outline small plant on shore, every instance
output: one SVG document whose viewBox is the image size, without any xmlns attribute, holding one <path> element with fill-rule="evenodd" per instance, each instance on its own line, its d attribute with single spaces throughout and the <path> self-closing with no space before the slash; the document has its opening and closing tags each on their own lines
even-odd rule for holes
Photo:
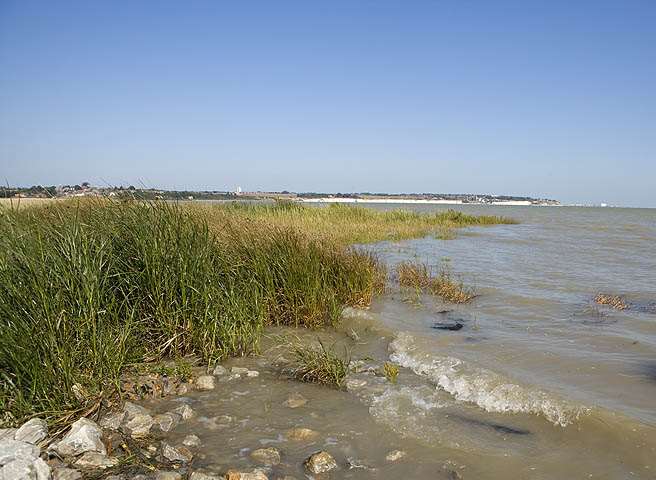
<svg viewBox="0 0 656 480">
<path fill-rule="evenodd" d="M 605 305 L 618 310 L 624 310 L 630 307 L 625 301 L 624 298 L 618 295 L 611 295 L 599 293 L 594 297 L 594 302 L 598 304 Z"/>
<path fill-rule="evenodd" d="M 332 347 L 326 348 L 320 340 L 317 345 L 306 345 L 298 343 L 292 347 L 292 353 L 295 365 L 293 372 L 295 377 L 304 382 L 321 384 L 331 386 L 335 388 L 341 388 L 349 370 L 350 358 L 346 352 L 343 357 L 334 352 Z"/>
<path fill-rule="evenodd" d="M 428 293 L 439 296 L 446 301 L 453 303 L 465 303 L 471 300 L 474 296 L 473 292 L 460 281 L 456 281 L 453 277 L 449 269 L 444 266 L 441 268 L 437 275 L 433 275 L 429 266 L 424 263 L 416 262 L 403 262 L 397 265 L 396 270 L 398 281 L 401 286 Z"/>
<path fill-rule="evenodd" d="M 386 361 L 383 367 L 383 372 L 385 376 L 390 382 L 394 384 L 397 382 L 397 378 L 399 373 L 399 367 L 394 364 Z"/>
</svg>

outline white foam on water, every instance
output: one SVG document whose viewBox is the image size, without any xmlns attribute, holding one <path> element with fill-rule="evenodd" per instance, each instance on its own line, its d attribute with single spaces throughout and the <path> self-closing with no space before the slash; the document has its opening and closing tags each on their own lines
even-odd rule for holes
<svg viewBox="0 0 656 480">
<path fill-rule="evenodd" d="M 535 388 L 520 385 L 512 382 L 497 373 L 470 365 L 456 358 L 448 356 L 440 356 L 421 350 L 417 345 L 415 337 L 402 331 L 389 346 L 391 352 L 390 359 L 397 364 L 410 369 L 415 373 L 427 378 L 438 387 L 451 394 L 456 400 L 472 403 L 489 412 L 539 414 L 554 424 L 565 427 L 578 419 L 581 415 L 590 412 L 587 408 L 561 399 L 554 395 Z"/>
</svg>

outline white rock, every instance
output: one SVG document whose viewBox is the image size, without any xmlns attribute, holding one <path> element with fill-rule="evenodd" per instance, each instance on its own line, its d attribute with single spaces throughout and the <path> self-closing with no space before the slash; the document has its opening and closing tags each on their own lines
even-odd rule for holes
<svg viewBox="0 0 656 480">
<path fill-rule="evenodd" d="M 69 468 L 62 467 L 56 468 L 53 472 L 53 480 L 80 480 L 83 478 L 81 473 L 77 470 Z"/>
<path fill-rule="evenodd" d="M 224 367 L 220 365 L 218 365 L 214 368 L 213 373 L 213 375 L 217 376 L 221 376 L 227 374 L 227 369 Z"/>
<path fill-rule="evenodd" d="M 103 469 L 108 468 L 114 466 L 118 463 L 118 459 L 110 457 L 108 457 L 104 454 L 90 451 L 83 454 L 75 461 L 75 465 L 84 468 L 92 468 Z"/>
<path fill-rule="evenodd" d="M 305 463 L 306 468 L 312 473 L 317 474 L 325 473 L 337 468 L 337 464 L 332 456 L 328 453 L 324 451 L 319 452 L 315 453 L 308 458 Z"/>
<path fill-rule="evenodd" d="M 20 458 L 12 461 L 3 466 L 0 470 L 0 480 L 50 480 L 51 476 L 50 467 L 41 458 L 31 459 Z"/>
<path fill-rule="evenodd" d="M 183 440 L 183 445 L 190 447 L 197 447 L 201 445 L 201 441 L 199 437 L 193 434 L 191 434 L 186 436 Z"/>
<path fill-rule="evenodd" d="M 182 418 L 183 420 L 187 420 L 193 417 L 195 413 L 192 408 L 185 404 L 174 409 L 173 412 L 179 414 Z"/>
<path fill-rule="evenodd" d="M 356 390 L 363 387 L 368 384 L 365 380 L 356 378 L 350 378 L 346 380 L 345 385 L 345 386 L 347 390 L 348 391 Z"/>
<path fill-rule="evenodd" d="M 16 428 L 2 428 L 4 429 L 0 429 L 0 440 L 2 440 L 6 438 L 9 439 L 14 439 L 14 435 L 17 430 Z"/>
<path fill-rule="evenodd" d="M 231 373 L 234 374 L 239 375 L 246 374 L 249 370 L 248 368 L 240 367 L 232 367 L 231 369 Z"/>
<path fill-rule="evenodd" d="M 260 376 L 259 375 L 259 371 L 253 370 L 249 370 L 246 374 L 247 377 L 251 377 L 251 378 Z"/>
<path fill-rule="evenodd" d="M 102 432 L 98 425 L 94 422 L 86 418 L 81 418 L 74 423 L 66 436 L 52 448 L 62 456 L 74 455 L 73 456 L 88 452 L 94 452 L 106 454 L 106 450 L 105 446 L 101 440 Z"/>
<path fill-rule="evenodd" d="M 48 428 L 47 427 L 47 423 L 43 420 L 39 418 L 33 418 L 25 423 L 15 432 L 14 439 L 20 441 L 31 443 L 36 445 L 47 437 Z"/>
<path fill-rule="evenodd" d="M 115 431 L 119 429 L 124 420 L 126 416 L 126 411 L 124 410 L 119 412 L 111 412 L 104 415 L 98 424 L 103 428 Z"/>
<path fill-rule="evenodd" d="M 214 376 L 210 375 L 199 376 L 196 380 L 196 387 L 200 390 L 213 390 L 215 387 L 215 381 Z"/>
<path fill-rule="evenodd" d="M 154 422 L 159 428 L 163 432 L 168 432 L 174 428 L 180 421 L 182 417 L 178 414 L 173 412 L 165 412 L 167 413 L 157 415 L 153 418 Z"/>
<path fill-rule="evenodd" d="M 2 466 L 18 459 L 30 460 L 32 461 L 39 457 L 40 451 L 39 447 L 29 443 L 6 438 L 7 439 L 0 440 L 0 466 Z"/>
</svg>

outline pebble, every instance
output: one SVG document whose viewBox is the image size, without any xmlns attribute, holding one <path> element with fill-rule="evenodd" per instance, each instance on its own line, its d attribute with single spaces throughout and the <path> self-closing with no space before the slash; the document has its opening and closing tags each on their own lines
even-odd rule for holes
<svg viewBox="0 0 656 480">
<path fill-rule="evenodd" d="M 182 476 L 181 474 L 177 472 L 167 471 L 159 471 L 155 472 L 155 480 L 182 480 Z"/>
<path fill-rule="evenodd" d="M 246 376 L 251 378 L 258 377 L 259 375 L 259 371 L 253 370 L 249 370 L 248 372 L 247 370 Z"/>
<path fill-rule="evenodd" d="M 221 477 L 204 473 L 200 472 L 192 472 L 190 476 L 189 475 L 189 480 L 219 480 L 224 478 L 222 477 Z"/>
<path fill-rule="evenodd" d="M 196 380 L 196 387 L 200 390 L 204 390 L 206 391 L 215 389 L 215 380 L 214 376 L 210 375 L 201 375 Z"/>
<path fill-rule="evenodd" d="M 270 447 L 271 448 L 266 448 L 254 450 L 250 455 L 253 460 L 266 466 L 271 466 L 278 465 L 281 460 L 280 453 L 276 448 Z"/>
<path fill-rule="evenodd" d="M 214 368 L 213 373 L 213 375 L 217 376 L 221 376 L 227 374 L 227 369 L 224 367 L 220 365 L 218 365 Z"/>
<path fill-rule="evenodd" d="M 52 479 L 55 480 L 80 480 L 83 478 L 81 473 L 78 470 L 70 468 L 61 467 L 54 469 Z"/>
<path fill-rule="evenodd" d="M 248 368 L 240 367 L 232 367 L 231 370 L 231 374 L 236 375 L 234 374 L 238 375 L 247 374 L 249 370 Z"/>
<path fill-rule="evenodd" d="M 184 446 L 193 447 L 197 447 L 201 445 L 201 441 L 199 437 L 193 434 L 190 434 L 185 437 L 182 442 Z"/>
<path fill-rule="evenodd" d="M 94 468 L 103 469 L 108 468 L 114 466 L 118 463 L 118 459 L 114 458 L 108 457 L 104 454 L 96 452 L 89 451 L 80 456 L 75 462 L 74 464 L 79 467 L 86 468 Z"/>
<path fill-rule="evenodd" d="M 304 441 L 313 440 L 317 438 L 319 434 L 318 432 L 307 428 L 292 428 L 286 432 L 286 436 L 288 440 L 297 441 Z"/>
<path fill-rule="evenodd" d="M 182 418 L 183 420 L 187 420 L 193 417 L 195 413 L 192 408 L 185 404 L 173 410 L 173 412 L 179 414 Z"/>
<path fill-rule="evenodd" d="M 154 420 L 152 416 L 148 414 L 137 414 L 125 420 L 121 426 L 121 429 L 127 434 L 136 439 L 145 437 L 149 434 L 151 429 L 154 424 Z"/>
<path fill-rule="evenodd" d="M 267 476 L 262 470 L 256 469 L 251 472 L 242 472 L 235 470 L 228 470 L 225 475 L 225 480 L 268 480 Z"/>
<path fill-rule="evenodd" d="M 181 420 L 181 415 L 173 412 L 167 412 L 165 413 L 156 415 L 153 419 L 154 422 L 159 428 L 162 432 L 168 432 L 174 428 Z"/>
<path fill-rule="evenodd" d="M 312 473 L 317 474 L 325 473 L 337 468 L 337 464 L 333 457 L 328 453 L 324 451 L 320 451 L 311 455 L 306 461 L 305 464 L 306 468 Z"/>
<path fill-rule="evenodd" d="M 297 408 L 305 405 L 308 401 L 304 396 L 299 393 L 295 392 L 289 395 L 287 399 L 283 402 L 283 406 L 290 408 Z"/>
<path fill-rule="evenodd" d="M 188 463 L 193 459 L 193 455 L 186 447 L 182 446 L 173 447 L 169 444 L 165 442 L 162 442 L 162 456 L 168 460 L 174 462 Z"/>
<path fill-rule="evenodd" d="M 47 437 L 47 424 L 44 419 L 34 418 L 25 423 L 15 432 L 14 437 L 15 440 L 30 443 L 36 445 Z"/>
<path fill-rule="evenodd" d="M 388 462 L 393 462 L 397 461 L 406 456 L 406 452 L 401 450 L 395 450 L 387 453 L 386 457 L 385 457 Z"/>
<path fill-rule="evenodd" d="M 104 415 L 98 424 L 103 428 L 116 431 L 119 430 L 120 426 L 123 422 L 125 418 L 126 414 L 125 410 L 118 412 L 110 412 Z"/>
</svg>

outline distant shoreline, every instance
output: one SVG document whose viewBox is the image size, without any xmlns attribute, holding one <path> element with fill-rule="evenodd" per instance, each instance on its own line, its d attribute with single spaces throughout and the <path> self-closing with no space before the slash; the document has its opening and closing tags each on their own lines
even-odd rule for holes
<svg viewBox="0 0 656 480">
<path fill-rule="evenodd" d="M 515 201 L 477 202 L 465 202 L 461 200 L 431 199 L 412 199 L 402 198 L 398 199 L 392 198 L 362 198 L 326 197 L 324 198 L 301 198 L 296 200 L 302 203 L 360 203 L 399 204 L 432 204 L 455 205 L 493 205 L 497 206 L 501 205 L 514 206 L 554 206 L 554 204 L 548 203 L 537 203 L 529 201 Z M 556 206 L 560 206 L 558 203 Z"/>
</svg>

